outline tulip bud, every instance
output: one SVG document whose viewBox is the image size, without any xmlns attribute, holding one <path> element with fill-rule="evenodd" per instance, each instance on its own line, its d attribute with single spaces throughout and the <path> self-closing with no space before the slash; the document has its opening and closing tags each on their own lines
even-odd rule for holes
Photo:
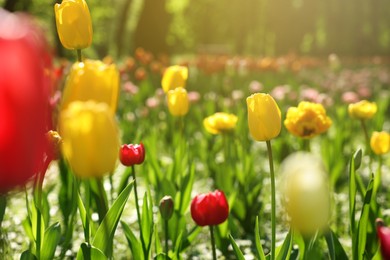
<svg viewBox="0 0 390 260">
<path fill-rule="evenodd" d="M 63 140 L 62 147 L 62 151 L 64 156 L 67 160 L 76 175 L 83 178 L 94 177 L 102 177 L 104 174 L 113 172 L 115 168 L 118 157 L 119 141 L 119 130 L 114 116 L 111 112 L 109 107 L 104 103 L 97 103 L 93 101 L 84 102 L 78 101 L 70 103 L 67 109 L 61 111 L 59 121 L 59 132 Z"/>
<path fill-rule="evenodd" d="M 172 216 L 174 208 L 174 203 L 171 196 L 165 196 L 160 200 L 159 209 L 160 213 L 163 219 L 165 220 L 169 220 Z"/>
<path fill-rule="evenodd" d="M 294 135 L 303 138 L 311 138 L 320 134 L 328 130 L 332 123 L 332 120 L 326 115 L 326 111 L 322 105 L 315 103 L 303 101 L 299 103 L 298 107 L 290 107 L 287 112 L 286 119 L 284 123 L 288 131 Z"/>
<path fill-rule="evenodd" d="M 128 166 L 132 166 L 136 164 L 141 164 L 144 162 L 145 156 L 145 151 L 144 146 L 141 142 L 140 144 L 125 144 L 121 146 L 120 151 L 120 160 L 123 165 Z"/>
<path fill-rule="evenodd" d="M 58 133 L 58 132 L 51 130 L 47 132 L 46 135 L 48 142 L 48 148 L 47 155 L 49 158 L 54 160 L 58 158 L 60 148 L 61 142 L 62 144 L 62 139 Z"/>
<path fill-rule="evenodd" d="M 281 113 L 279 108 L 273 97 L 267 94 L 261 93 L 257 93 L 250 96 L 246 99 L 247 103 L 248 113 L 248 123 L 250 132 L 253 138 L 258 141 L 267 141 L 272 139 L 278 136 L 281 130 Z"/>
<path fill-rule="evenodd" d="M 356 103 L 350 104 L 349 103 L 348 110 L 349 114 L 351 118 L 362 119 L 369 119 L 373 117 L 376 114 L 377 110 L 377 106 L 375 102 L 370 102 L 366 100 L 363 100 Z"/>
<path fill-rule="evenodd" d="M 167 94 L 168 109 L 173 116 L 183 116 L 187 114 L 189 109 L 189 102 L 187 94 L 187 92 L 184 88 L 180 87 L 179 87 L 172 90 L 170 90 Z"/>
<path fill-rule="evenodd" d="M 371 137 L 370 142 L 371 149 L 373 150 L 375 154 L 380 155 L 388 153 L 390 149 L 390 134 L 384 131 L 380 132 L 378 132 L 374 131 Z"/>
<path fill-rule="evenodd" d="M 224 222 L 228 218 L 229 212 L 229 208 L 227 200 L 224 193 L 222 191 L 216 190 L 216 191 L 204 194 L 197 195 L 192 201 L 191 206 L 191 215 L 196 224 L 200 226 L 213 225 L 218 225 Z"/>
<path fill-rule="evenodd" d="M 184 66 L 180 66 L 176 65 L 175 66 L 171 66 L 166 69 L 163 75 L 162 80 L 162 86 L 163 90 L 167 93 L 170 90 L 172 90 L 179 87 L 185 87 L 188 76 L 188 68 Z"/>
<path fill-rule="evenodd" d="M 73 64 L 65 84 L 62 103 L 61 110 L 66 109 L 71 102 L 76 101 L 84 101 L 93 100 L 97 102 L 104 102 L 110 107 L 113 115 L 116 111 L 120 85 L 119 72 L 114 64 L 108 65 L 98 60 L 86 60 L 83 62 L 77 62 Z"/>
<path fill-rule="evenodd" d="M 56 21 L 57 31 L 61 42 L 64 47 L 68 49 L 81 49 L 86 48 L 91 45 L 93 32 L 92 29 L 92 23 L 90 13 L 87 4 L 84 0 L 63 0 L 61 4 L 55 4 L 54 8 Z"/>
<path fill-rule="evenodd" d="M 218 112 L 213 115 L 208 117 L 203 120 L 203 124 L 207 132 L 211 133 L 212 134 L 219 134 L 221 133 L 230 131 L 234 129 L 236 125 L 238 119 L 236 115 L 220 112 Z"/>
<path fill-rule="evenodd" d="M 390 228 L 385 226 L 382 220 L 381 219 L 377 219 L 376 221 L 377 227 L 377 234 L 379 239 L 380 245 L 381 254 L 383 259 L 388 260 L 386 259 L 390 259 Z"/>
<path fill-rule="evenodd" d="M 328 222 L 330 207 L 330 193 L 327 175 L 321 159 L 309 153 L 299 152 L 288 156 L 283 162 L 281 166 L 282 186 L 283 197 L 284 205 L 290 219 L 290 224 L 304 235 L 312 235 L 318 230 L 325 228 Z"/>
</svg>

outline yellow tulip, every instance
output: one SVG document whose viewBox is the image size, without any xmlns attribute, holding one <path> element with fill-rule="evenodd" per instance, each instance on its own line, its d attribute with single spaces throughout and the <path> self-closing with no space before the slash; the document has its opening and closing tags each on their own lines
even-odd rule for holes
<svg viewBox="0 0 390 260">
<path fill-rule="evenodd" d="M 370 142 L 371 149 L 373 150 L 375 154 L 380 155 L 388 153 L 390 150 L 390 135 L 389 133 L 384 131 L 380 132 L 378 132 L 374 131 L 371 137 Z"/>
<path fill-rule="evenodd" d="M 304 101 L 299 103 L 298 107 L 290 107 L 287 112 L 286 118 L 284 124 L 289 132 L 296 136 L 303 138 L 311 138 L 324 132 L 332 125 L 332 120 L 326 115 L 326 111 L 322 105 L 320 104 Z"/>
<path fill-rule="evenodd" d="M 282 199 L 292 227 L 296 229 L 305 235 L 311 235 L 315 234 L 317 230 L 320 230 L 326 227 L 330 216 L 330 195 L 328 177 L 322 162 L 320 158 L 309 153 L 298 152 L 286 158 L 281 165 L 282 191 Z"/>
<path fill-rule="evenodd" d="M 377 110 L 377 106 L 375 102 L 370 102 L 366 100 L 363 100 L 356 103 L 350 104 L 349 103 L 348 110 L 350 117 L 358 119 L 369 119 L 373 117 L 376 114 Z"/>
<path fill-rule="evenodd" d="M 185 87 L 188 76 L 188 68 L 184 66 L 180 66 L 176 65 L 175 66 L 171 66 L 166 69 L 163 75 L 162 80 L 162 87 L 165 93 L 178 87 Z"/>
<path fill-rule="evenodd" d="M 97 60 L 87 60 L 83 62 L 77 62 L 73 64 L 65 85 L 61 110 L 66 109 L 71 102 L 76 101 L 83 101 L 94 100 L 97 102 L 104 102 L 110 107 L 112 112 L 115 113 L 117 105 L 119 90 L 119 72 L 114 64 L 109 65 Z"/>
<path fill-rule="evenodd" d="M 59 119 L 59 132 L 62 138 L 62 152 L 72 169 L 75 175 L 82 178 L 96 177 L 100 177 L 107 173 L 113 172 L 115 168 L 118 157 L 120 144 L 119 139 L 119 129 L 115 120 L 114 116 L 111 112 L 109 107 L 104 103 L 99 103 L 92 101 L 83 102 L 79 101 L 75 101 L 70 104 L 66 110 L 61 111 Z"/>
<path fill-rule="evenodd" d="M 61 4 L 55 4 L 54 8 L 55 12 L 56 24 L 58 34 L 61 42 L 64 47 L 68 49 L 81 49 L 86 48 L 91 45 L 92 41 L 93 32 L 92 27 L 92 23 L 90 14 L 87 3 L 83 0 L 63 0 Z"/>
<path fill-rule="evenodd" d="M 189 102 L 187 94 L 187 92 L 184 88 L 180 87 L 173 89 L 172 91 L 171 89 L 167 94 L 168 109 L 173 116 L 182 116 L 186 115 L 189 109 Z"/>
<path fill-rule="evenodd" d="M 236 125 L 238 119 L 236 115 L 222 112 L 218 112 L 208 117 L 203 120 L 203 124 L 208 133 L 215 134 L 219 134 L 221 133 L 230 131 L 234 129 Z"/>
<path fill-rule="evenodd" d="M 279 108 L 273 97 L 268 94 L 261 93 L 257 93 L 250 96 L 246 99 L 248 112 L 248 123 L 250 132 L 253 138 L 258 141 L 268 141 L 278 136 L 281 130 L 281 113 Z"/>
</svg>

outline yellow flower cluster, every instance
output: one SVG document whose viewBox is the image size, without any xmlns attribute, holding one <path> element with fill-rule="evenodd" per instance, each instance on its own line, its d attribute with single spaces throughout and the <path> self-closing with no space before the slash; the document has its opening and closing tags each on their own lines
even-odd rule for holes
<svg viewBox="0 0 390 260">
<path fill-rule="evenodd" d="M 298 104 L 298 107 L 290 107 L 287 112 L 286 118 L 284 124 L 289 132 L 296 136 L 303 138 L 311 138 L 324 132 L 332 125 L 332 120 L 326 115 L 326 111 L 321 104 L 303 101 Z"/>
</svg>

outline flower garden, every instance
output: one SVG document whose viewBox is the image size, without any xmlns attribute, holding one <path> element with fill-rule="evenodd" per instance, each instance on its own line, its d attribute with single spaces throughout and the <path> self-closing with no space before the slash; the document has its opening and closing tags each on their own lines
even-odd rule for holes
<svg viewBox="0 0 390 260">
<path fill-rule="evenodd" d="M 85 52 L 93 43 L 93 29 L 88 4 L 83 0 L 65 0 L 54 7 L 58 37 L 65 49 L 75 54 L 74 60 L 54 57 L 44 30 L 30 15 L 0 10 L 0 82 L 0 259 L 305 259 L 390 259 L 390 156 L 390 61 L 388 57 L 345 60 L 334 54 L 325 57 L 308 57 L 291 54 L 274 57 L 245 56 L 218 54 L 200 54 L 189 57 L 156 56 L 146 49 L 138 48 L 133 53 L 115 62 L 110 55 L 101 60 L 88 58 Z"/>
</svg>

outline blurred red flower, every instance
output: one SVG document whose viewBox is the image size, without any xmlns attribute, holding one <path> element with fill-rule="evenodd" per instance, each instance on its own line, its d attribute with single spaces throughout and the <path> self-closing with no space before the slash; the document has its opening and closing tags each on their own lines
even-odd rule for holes
<svg viewBox="0 0 390 260">
<path fill-rule="evenodd" d="M 128 166 L 132 166 L 136 164 L 142 164 L 145 158 L 145 151 L 144 146 L 141 142 L 140 144 L 125 144 L 121 146 L 120 151 L 120 160 L 123 165 Z"/>
<path fill-rule="evenodd" d="M 376 221 L 377 227 L 377 232 L 380 243 L 380 248 L 383 259 L 387 260 L 390 259 L 390 228 L 385 226 L 382 220 L 381 219 L 377 219 Z"/>
<path fill-rule="evenodd" d="M 217 225 L 222 223 L 228 218 L 229 212 L 229 208 L 227 200 L 223 191 L 217 190 L 216 191 L 204 194 L 197 195 L 192 201 L 191 206 L 191 215 L 196 224 L 200 226 L 213 225 Z"/>
<path fill-rule="evenodd" d="M 49 53 L 43 32 L 30 17 L 24 14 L 13 14 L 0 9 L 0 55 L 1 59 L 0 70 L 0 193 L 4 193 L 16 186 L 23 185 L 36 173 L 43 170 L 46 164 L 45 159 L 47 155 L 45 151 L 48 147 L 47 139 L 44 134 L 51 128 L 51 117 L 49 101 L 53 80 L 51 72 L 52 58 Z"/>
</svg>

